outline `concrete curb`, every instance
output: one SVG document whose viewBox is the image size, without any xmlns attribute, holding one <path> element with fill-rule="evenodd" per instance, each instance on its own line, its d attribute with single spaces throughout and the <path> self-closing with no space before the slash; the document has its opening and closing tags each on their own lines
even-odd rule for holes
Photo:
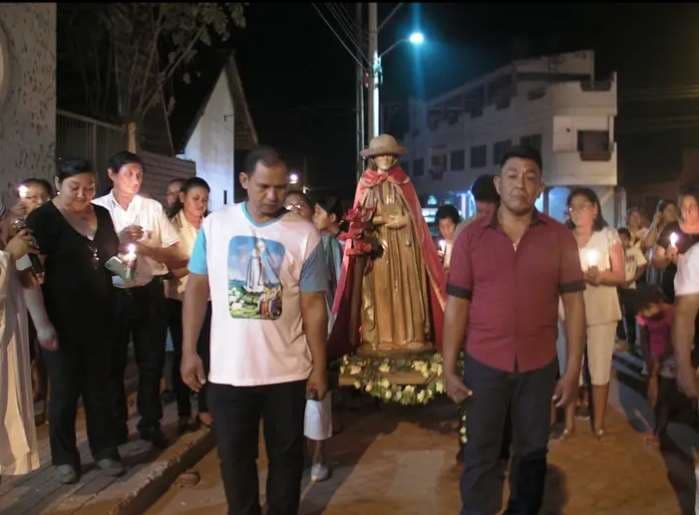
<svg viewBox="0 0 699 515">
<path fill-rule="evenodd" d="M 137 486 L 108 511 L 109 515 L 141 515 L 164 494 L 177 478 L 181 474 L 190 468 L 204 457 L 215 445 L 215 437 L 212 430 L 203 429 L 194 433 L 194 437 L 191 441 L 177 442 L 165 452 L 163 457 L 153 466 L 149 467 L 147 476 L 137 480 Z"/>
</svg>

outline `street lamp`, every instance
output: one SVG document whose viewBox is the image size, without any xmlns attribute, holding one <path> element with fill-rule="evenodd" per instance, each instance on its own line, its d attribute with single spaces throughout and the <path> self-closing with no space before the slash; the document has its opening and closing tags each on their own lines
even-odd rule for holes
<svg viewBox="0 0 699 515">
<path fill-rule="evenodd" d="M 289 183 L 292 185 L 297 185 L 299 182 L 299 174 L 295 172 L 292 172 L 289 176 Z"/>
<path fill-rule="evenodd" d="M 379 55 L 378 50 L 378 33 L 381 27 L 377 27 L 377 20 L 376 3 L 369 3 L 369 47 L 372 67 L 371 68 L 370 84 L 371 90 L 369 98 L 370 102 L 370 115 L 371 119 L 370 130 L 370 139 L 379 135 L 380 129 L 379 115 L 380 111 L 379 102 L 379 88 L 382 81 L 382 71 L 381 58 L 386 55 L 401 43 L 408 42 L 415 46 L 423 44 L 425 39 L 423 34 L 417 30 L 408 36 L 395 42 Z M 386 19 L 381 26 L 385 25 Z"/>
</svg>

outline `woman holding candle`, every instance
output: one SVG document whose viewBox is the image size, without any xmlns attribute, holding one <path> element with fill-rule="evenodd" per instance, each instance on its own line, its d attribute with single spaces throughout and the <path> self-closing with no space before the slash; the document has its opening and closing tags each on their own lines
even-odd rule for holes
<svg viewBox="0 0 699 515">
<path fill-rule="evenodd" d="M 112 306 L 114 299 L 111 275 L 105 267 L 106 262 L 118 253 L 119 241 L 108 211 L 91 203 L 95 194 L 96 177 L 93 168 L 84 160 L 73 160 L 61 162 L 56 181 L 60 194 L 31 213 L 26 222 L 36 238 L 45 270 L 45 279 L 42 289 L 48 320 L 37 319 L 32 312 L 49 378 L 50 391 L 49 408 L 49 428 L 52 459 L 60 482 L 75 483 L 80 475 L 80 456 L 76 447 L 75 422 L 78 399 L 82 397 L 86 415 L 88 438 L 92 454 L 99 467 L 109 475 L 120 475 L 124 471 L 111 430 L 113 425 L 110 392 L 105 378 L 109 375 L 115 325 Z"/>
<path fill-rule="evenodd" d="M 193 422 L 190 400 L 191 391 L 182 380 L 180 372 L 180 365 L 182 354 L 182 303 L 189 273 L 186 266 L 169 270 L 174 278 L 165 282 L 165 294 L 168 305 L 168 325 L 171 333 L 175 356 L 175 365 L 173 369 L 173 382 L 179 415 L 178 430 L 180 434 L 195 428 L 197 424 Z M 208 213 L 208 201 L 210 188 L 206 181 L 198 177 L 192 177 L 183 183 L 178 197 L 168 214 L 173 226 L 178 234 L 180 243 L 187 256 L 191 256 L 198 231 L 204 218 Z M 208 376 L 209 366 L 209 341 L 211 317 L 211 305 L 209 301 L 206 318 L 199 337 L 197 350 L 203 361 L 205 372 Z M 198 422 L 210 428 L 213 421 L 208 409 L 206 395 L 206 385 L 198 392 Z"/>
<path fill-rule="evenodd" d="M 664 270 L 661 285 L 663 292 L 670 302 L 674 301 L 675 294 L 674 289 L 674 279 L 677 269 L 677 262 L 687 250 L 699 240 L 699 189 L 691 187 L 683 190 L 679 198 L 681 217 L 679 221 L 673 221 L 666 224 L 657 239 L 652 262 L 654 267 L 659 270 Z"/>
<path fill-rule="evenodd" d="M 602 216 L 600 202 L 595 192 L 587 188 L 578 188 L 571 192 L 567 201 L 570 218 L 568 225 L 572 229 L 578 245 L 581 263 L 587 285 L 584 293 L 586 313 L 587 333 L 587 359 L 592 385 L 593 429 L 596 436 L 600 439 L 604 434 L 605 418 L 617 323 L 621 318 L 617 287 L 623 285 L 625 281 L 624 251 L 619 237 L 616 231 L 608 226 Z M 571 403 L 566 409 L 566 423 L 565 434 L 571 434 L 574 430 L 574 415 L 575 405 Z"/>
</svg>

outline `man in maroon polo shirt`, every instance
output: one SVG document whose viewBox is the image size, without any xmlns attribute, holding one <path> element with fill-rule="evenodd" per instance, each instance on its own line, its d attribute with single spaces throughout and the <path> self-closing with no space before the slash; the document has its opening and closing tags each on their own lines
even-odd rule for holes
<svg viewBox="0 0 699 515">
<path fill-rule="evenodd" d="M 464 448 L 464 469 L 461 480 L 462 515 L 493 515 L 499 511 L 503 472 L 499 458 L 508 412 L 511 420 L 513 456 L 510 478 L 510 498 L 506 514 L 537 514 L 540 508 L 544 489 L 551 403 L 552 398 L 562 407 L 576 398 L 585 329 L 583 291 L 585 286 L 576 243 L 570 231 L 551 218 L 536 211 L 534 204 L 543 189 L 541 156 L 537 151 L 527 147 L 514 147 L 502 158 L 500 175 L 494 179 L 501 201 L 493 217 L 483 217 L 467 226 L 455 242 L 447 288 L 448 298 L 445 314 L 443 350 L 447 393 L 456 403 L 466 401 L 466 444 Z M 557 367 L 556 361 L 557 309 L 559 296 L 563 299 L 568 347 L 568 364 L 565 375 L 556 385 Z M 463 380 L 456 372 L 456 360 L 463 344 L 466 349 Z"/>
</svg>

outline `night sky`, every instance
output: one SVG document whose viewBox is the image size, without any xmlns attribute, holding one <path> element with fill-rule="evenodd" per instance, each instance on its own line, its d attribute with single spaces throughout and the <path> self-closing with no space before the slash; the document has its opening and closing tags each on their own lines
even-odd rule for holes
<svg viewBox="0 0 699 515">
<path fill-rule="evenodd" d="M 384 58 L 384 76 L 383 103 L 405 102 L 410 95 L 428 97 L 445 91 L 508 63 L 512 59 L 591 48 L 596 51 L 597 77 L 604 80 L 613 69 L 620 73 L 620 115 L 624 115 L 624 94 L 647 87 L 698 82 L 699 73 L 699 7 L 687 4 L 547 4 L 405 4 L 380 33 L 379 46 L 382 50 L 415 27 L 420 27 L 428 40 L 419 50 L 403 44 Z M 354 147 L 354 63 L 313 8 L 307 4 L 262 4 L 252 4 L 247 11 L 248 28 L 237 35 L 235 45 L 244 85 L 261 141 L 278 146 L 296 163 L 306 155 L 311 186 L 334 184 L 351 191 L 353 185 Z M 379 4 L 379 20 L 383 19 L 396 4 Z M 394 127 L 401 116 L 391 120 Z"/>
<path fill-rule="evenodd" d="M 686 99 L 661 107 L 627 102 L 627 97 L 646 88 L 680 84 L 696 84 L 699 99 L 699 6 L 690 4 L 416 4 L 405 3 L 383 30 L 379 39 L 379 51 L 419 27 L 428 39 L 419 49 L 403 43 L 383 59 L 384 79 L 382 94 L 383 105 L 405 105 L 410 96 L 432 97 L 517 59 L 592 48 L 596 52 L 597 79 L 605 79 L 613 69 L 619 72 L 619 118 L 639 118 L 641 126 L 651 110 L 657 118 L 671 111 L 696 116 L 697 128 L 680 136 L 673 133 L 633 136 L 620 143 L 620 155 L 631 156 L 626 150 L 636 148 L 639 164 L 654 158 L 661 164 L 671 158 L 652 146 L 661 139 L 699 147 L 699 102 Z M 334 186 L 347 198 L 353 192 L 355 167 L 355 63 L 310 4 L 253 3 L 246 8 L 247 28 L 237 30 L 225 47 L 234 49 L 251 112 L 261 142 L 279 147 L 294 167 L 303 168 L 304 158 L 309 172 L 305 182 L 313 187 Z M 204 68 L 211 62 L 220 67 L 225 50 L 202 49 L 200 66 Z M 405 124 L 405 110 L 396 109 L 386 127 L 400 137 L 400 126 Z M 186 94 L 177 96 L 178 104 L 202 97 L 195 82 Z M 396 3 L 379 4 L 379 21 L 384 18 Z M 620 176 L 630 176 L 628 161 L 620 158 Z M 347 11 L 354 13 L 354 4 L 344 4 Z"/>
</svg>

